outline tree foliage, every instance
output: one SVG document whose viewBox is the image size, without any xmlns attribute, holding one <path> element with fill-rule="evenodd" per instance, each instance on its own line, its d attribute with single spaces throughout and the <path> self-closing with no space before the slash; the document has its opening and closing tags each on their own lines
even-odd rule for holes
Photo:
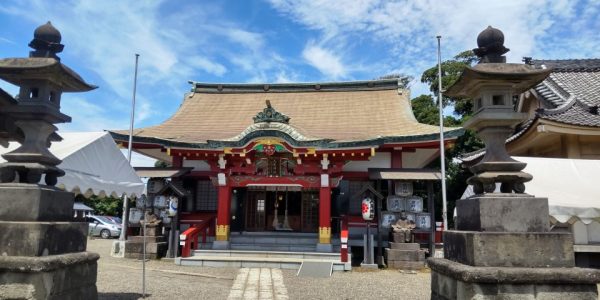
<svg viewBox="0 0 600 300">
<path fill-rule="evenodd" d="M 453 59 L 442 62 L 441 66 L 442 70 L 442 87 L 446 89 L 456 82 L 459 78 L 462 72 L 467 66 L 471 66 L 479 58 L 469 49 L 468 51 L 464 51 L 455 56 Z M 453 105 L 455 114 L 464 117 L 470 115 L 472 112 L 472 102 L 466 98 L 453 98 L 443 94 L 443 101 L 444 105 Z M 437 96 L 438 92 L 438 66 L 436 65 L 426 70 L 421 77 L 421 82 L 428 84 L 432 93 Z"/>
<path fill-rule="evenodd" d="M 120 198 L 109 197 L 101 198 L 94 195 L 88 198 L 78 195 L 75 201 L 81 202 L 95 210 L 94 211 L 94 214 L 98 215 L 121 216 L 122 214 L 122 207 L 123 203 Z"/>
<path fill-rule="evenodd" d="M 167 162 L 161 160 L 157 160 L 156 162 L 155 160 L 154 167 L 159 168 L 166 168 L 170 166 Z"/>
</svg>

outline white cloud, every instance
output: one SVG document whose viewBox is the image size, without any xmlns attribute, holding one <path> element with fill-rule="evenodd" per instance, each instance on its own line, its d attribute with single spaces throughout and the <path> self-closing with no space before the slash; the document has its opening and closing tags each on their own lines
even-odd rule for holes
<svg viewBox="0 0 600 300">
<path fill-rule="evenodd" d="M 210 60 L 204 57 L 198 56 L 194 56 L 189 59 L 189 63 L 190 65 L 201 69 L 208 73 L 213 74 L 217 76 L 221 76 L 227 72 L 227 68 L 221 64 L 218 63 Z"/>
<path fill-rule="evenodd" d="M 346 76 L 347 72 L 346 68 L 339 57 L 332 51 L 313 44 L 311 41 L 306 46 L 302 53 L 303 58 L 312 66 L 318 70 L 323 74 L 333 79 L 342 78 Z"/>
<path fill-rule="evenodd" d="M 306 47 L 303 57 L 309 52 L 311 57 L 319 57 L 323 52 L 319 49 L 336 49 L 333 70 L 339 66 L 336 62 L 346 61 L 355 63 L 357 56 L 346 48 L 356 47 L 362 42 L 382 45 L 386 48 L 384 52 L 373 55 L 381 64 L 389 65 L 383 69 L 401 69 L 418 78 L 423 70 L 436 64 L 436 35 L 442 35 L 443 58 L 446 59 L 464 50 L 475 48 L 477 34 L 489 25 L 502 29 L 505 35 L 507 47 L 512 49 L 507 55 L 510 62 L 519 62 L 523 56 L 543 56 L 547 58 L 563 58 L 577 55 L 585 57 L 596 56 L 600 43 L 597 37 L 597 31 L 600 27 L 598 1 L 536 0 L 504 0 L 490 1 L 468 0 L 438 1 L 432 0 L 414 1 L 402 0 L 396 1 L 384 0 L 334 1 L 270 0 L 272 6 L 283 15 L 320 34 L 318 48 Z M 337 72 L 320 65 L 322 72 Z M 371 67 L 371 72 L 380 72 L 380 66 Z M 317 65 L 314 58 L 308 61 L 313 65 Z M 569 38 L 563 36 L 566 31 Z"/>
</svg>

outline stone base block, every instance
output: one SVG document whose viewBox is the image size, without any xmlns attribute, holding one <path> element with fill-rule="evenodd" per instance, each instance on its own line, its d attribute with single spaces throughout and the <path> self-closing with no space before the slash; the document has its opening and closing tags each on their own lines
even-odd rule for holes
<svg viewBox="0 0 600 300">
<path fill-rule="evenodd" d="M 427 261 L 431 269 L 431 299 L 457 300 L 468 299 L 507 299 L 511 300 L 522 299 L 573 299 L 594 300 L 598 299 L 598 289 L 596 284 L 600 281 L 600 270 L 575 268 L 516 268 L 494 267 L 473 267 L 439 258 L 431 258 Z"/>
<path fill-rule="evenodd" d="M 420 250 L 420 244 L 418 243 L 400 243 L 390 242 L 390 249 L 407 250 Z"/>
<path fill-rule="evenodd" d="M 146 258 L 153 259 L 163 258 L 166 254 L 167 248 L 167 242 L 157 242 L 159 243 L 151 242 L 146 242 Z M 125 258 L 134 258 L 138 259 L 143 257 L 144 246 L 143 242 L 136 242 L 128 240 L 125 244 Z"/>
<path fill-rule="evenodd" d="M 0 184 L 0 220 L 7 221 L 69 221 L 73 219 L 73 210 L 74 194 L 60 190 L 54 187 L 33 184 L 13 183 Z"/>
<path fill-rule="evenodd" d="M 450 230 L 444 232 L 444 257 L 450 260 L 473 266 L 500 267 L 575 267 L 572 233 L 556 233 L 542 232 L 520 233 L 488 232 L 456 231 Z"/>
<path fill-rule="evenodd" d="M 467 231 L 508 232 L 548 232 L 550 226 L 548 217 L 549 213 L 548 202 L 547 198 L 536 198 L 532 196 L 524 194 L 492 194 L 483 196 L 476 196 L 461 200 L 456 201 L 457 217 L 456 230 Z"/>
<path fill-rule="evenodd" d="M 372 264 L 362 263 L 361 262 L 360 267 L 364 269 L 368 269 L 377 270 L 379 268 L 377 264 Z"/>
<path fill-rule="evenodd" d="M 145 237 L 162 236 L 162 226 L 158 225 L 160 226 L 147 226 L 145 230 L 146 231 L 145 235 L 147 236 Z"/>
<path fill-rule="evenodd" d="M 388 267 L 393 269 L 408 270 L 420 270 L 424 268 L 425 268 L 425 261 L 388 261 Z"/>
<path fill-rule="evenodd" d="M 425 261 L 425 251 L 417 250 L 402 250 L 385 248 L 385 255 L 388 261 Z"/>
<path fill-rule="evenodd" d="M 64 222 L 30 222 L 0 221 L 0 255 L 17 256 L 38 256 L 55 255 L 67 253 L 81 252 L 86 250 L 88 223 Z M 71 206 L 70 211 L 73 211 Z"/>
<path fill-rule="evenodd" d="M 97 299 L 96 279 L 98 254 L 86 252 L 37 257 L 0 256 L 0 298 L 5 299 L 54 299 L 58 300 Z"/>
<path fill-rule="evenodd" d="M 390 238 L 392 242 L 399 243 L 406 243 L 407 240 L 411 240 L 412 238 L 409 231 L 405 232 L 394 232 L 390 233 Z"/>
<path fill-rule="evenodd" d="M 168 240 L 163 236 L 147 236 L 145 237 L 146 243 L 156 243 L 165 242 Z M 130 242 L 139 243 L 143 243 L 144 241 L 144 237 L 142 236 L 130 236 L 127 241 Z"/>
<path fill-rule="evenodd" d="M 122 258 L 126 257 L 125 256 L 125 247 L 126 241 L 116 240 L 117 241 L 113 241 L 111 249 L 111 254 L 110 252 L 111 257 Z"/>
</svg>

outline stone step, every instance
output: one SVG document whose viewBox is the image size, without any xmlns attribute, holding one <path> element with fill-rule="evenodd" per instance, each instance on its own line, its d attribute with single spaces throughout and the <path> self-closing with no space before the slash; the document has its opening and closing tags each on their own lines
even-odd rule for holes
<svg viewBox="0 0 600 300">
<path fill-rule="evenodd" d="M 248 243 L 250 244 L 242 243 L 231 243 L 229 247 L 233 250 L 239 250 L 262 251 L 271 251 L 304 252 L 316 252 L 316 243 L 310 244 L 291 245 L 289 244 L 258 244 Z"/>
<path fill-rule="evenodd" d="M 250 256 L 226 256 L 204 255 L 195 255 L 190 257 L 184 258 L 179 257 L 175 259 L 175 263 L 179 265 L 214 267 L 232 267 L 236 268 L 249 267 L 260 267 L 286 269 L 299 269 L 303 261 L 310 261 L 333 262 L 333 271 L 344 271 L 351 270 L 350 258 L 348 263 L 342 263 L 339 259 L 339 255 L 336 260 L 328 259 L 309 259 L 289 257 L 272 257 Z"/>
<path fill-rule="evenodd" d="M 340 260 L 340 254 L 338 253 L 309 252 L 295 252 L 273 251 L 254 251 L 232 250 L 194 250 L 192 253 L 193 256 L 208 256 L 231 257 L 252 257 L 261 258 L 259 257 L 268 258 L 289 258 L 310 259 L 323 260 L 321 259 L 334 260 Z"/>
<path fill-rule="evenodd" d="M 400 243 L 390 242 L 389 244 L 391 249 L 406 250 L 420 250 L 420 244 L 418 243 Z"/>
<path fill-rule="evenodd" d="M 388 261 L 425 261 L 425 251 L 421 250 L 405 250 L 393 249 L 385 248 L 385 256 Z"/>
<path fill-rule="evenodd" d="M 318 238 L 306 237 L 275 236 L 269 236 L 265 235 L 261 236 L 255 235 L 250 236 L 231 236 L 230 241 L 231 243 L 242 244 L 271 244 L 294 245 L 314 245 L 318 243 Z"/>
</svg>

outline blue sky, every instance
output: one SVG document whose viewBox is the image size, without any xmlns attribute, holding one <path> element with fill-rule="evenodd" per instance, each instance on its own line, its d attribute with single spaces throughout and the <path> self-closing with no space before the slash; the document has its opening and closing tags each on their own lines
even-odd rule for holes
<svg viewBox="0 0 600 300">
<path fill-rule="evenodd" d="M 134 53 L 140 53 L 136 127 L 158 124 L 173 114 L 190 88 L 188 80 L 208 82 L 304 82 L 372 79 L 395 71 L 416 77 L 411 85 L 413 97 L 428 92 L 426 87 L 418 81 L 421 73 L 436 63 L 436 35 L 442 35 L 443 59 L 448 59 L 460 51 L 476 47 L 476 35 L 489 25 L 499 28 L 505 33 L 505 45 L 512 50 L 507 55 L 509 62 L 520 62 L 522 56 L 551 59 L 599 57 L 600 41 L 600 0 L 564 1 L 559 0 L 449 1 L 385 1 L 381 0 L 331 1 L 316 0 L 224 1 L 111 1 L 76 0 L 70 1 L 16 1 L 5 0 L 0 7 L 0 57 L 26 56 L 29 50 L 27 46 L 35 28 L 49 20 L 61 31 L 65 48 L 61 56 L 63 62 L 81 74 L 88 82 L 98 85 L 99 89 L 88 93 L 63 95 L 63 111 L 72 116 L 73 122 L 59 127 L 65 131 L 98 131 L 108 129 L 124 129 L 128 127 L 133 80 Z M 16 87 L 2 83 L 1 87 L 15 95 Z"/>
</svg>

